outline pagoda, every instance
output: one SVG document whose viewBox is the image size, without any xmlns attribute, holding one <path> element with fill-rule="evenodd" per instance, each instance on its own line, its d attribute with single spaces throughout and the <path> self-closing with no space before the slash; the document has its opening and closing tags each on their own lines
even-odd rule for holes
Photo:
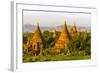
<svg viewBox="0 0 100 73">
<path fill-rule="evenodd" d="M 42 36 L 41 31 L 39 25 L 40 24 L 37 24 L 36 29 L 33 35 L 32 39 L 28 40 L 27 43 L 22 47 L 24 47 L 24 51 L 28 52 L 31 51 L 32 51 L 33 55 L 36 55 L 34 56 L 39 55 L 43 55 L 43 51 L 44 45 Z"/>
<path fill-rule="evenodd" d="M 59 38 L 55 44 L 55 45 L 51 50 L 51 52 L 55 52 L 59 53 L 60 51 L 60 49 L 65 48 L 69 47 L 68 46 L 69 39 L 70 37 L 69 38 L 69 33 L 67 28 L 66 21 L 65 21 L 60 35 Z"/>
<path fill-rule="evenodd" d="M 36 55 L 40 55 L 38 54 L 42 55 L 42 51 L 44 51 L 42 49 L 44 48 L 43 39 L 39 25 L 40 24 L 37 24 L 36 31 L 35 31 L 33 36 L 31 40 L 31 47 L 34 54 L 36 53 Z"/>
<path fill-rule="evenodd" d="M 73 33 L 77 33 L 77 30 L 75 22 L 74 25 L 71 29 L 72 34 Z"/>
<path fill-rule="evenodd" d="M 56 37 L 57 33 L 56 29 L 54 29 L 53 33 L 53 37 Z"/>
</svg>

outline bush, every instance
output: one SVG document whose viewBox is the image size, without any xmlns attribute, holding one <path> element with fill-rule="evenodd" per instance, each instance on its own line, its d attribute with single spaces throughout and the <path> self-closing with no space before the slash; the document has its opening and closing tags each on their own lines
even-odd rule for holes
<svg viewBox="0 0 100 73">
<path fill-rule="evenodd" d="M 79 55 L 80 52 L 80 55 L 90 55 L 91 53 L 91 39 L 90 35 L 91 37 L 90 33 L 86 32 L 79 32 L 81 33 L 77 33 L 73 35 L 71 40 L 69 41 L 68 48 L 70 51 L 72 55 Z"/>
</svg>

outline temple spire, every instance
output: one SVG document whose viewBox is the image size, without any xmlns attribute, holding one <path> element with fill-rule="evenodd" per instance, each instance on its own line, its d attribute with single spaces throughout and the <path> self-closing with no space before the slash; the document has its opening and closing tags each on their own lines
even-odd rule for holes
<svg viewBox="0 0 100 73">
<path fill-rule="evenodd" d="M 37 23 L 36 29 L 34 33 L 31 41 L 31 45 L 33 53 L 36 54 L 37 54 L 37 51 L 40 51 L 40 53 L 38 53 L 42 55 L 42 50 L 44 46 L 43 39 L 39 25 L 39 23 Z M 34 52 L 35 50 L 35 53 Z"/>
<path fill-rule="evenodd" d="M 52 48 L 51 52 L 60 52 L 60 49 L 65 48 L 69 47 L 68 46 L 69 40 L 69 33 L 67 27 L 66 21 L 64 21 L 64 25 L 63 25 L 61 33 L 58 40 L 55 44 L 56 45 Z"/>
<path fill-rule="evenodd" d="M 74 33 L 78 32 L 77 31 L 76 25 L 75 21 L 72 28 L 71 27 L 71 32 Z"/>
</svg>

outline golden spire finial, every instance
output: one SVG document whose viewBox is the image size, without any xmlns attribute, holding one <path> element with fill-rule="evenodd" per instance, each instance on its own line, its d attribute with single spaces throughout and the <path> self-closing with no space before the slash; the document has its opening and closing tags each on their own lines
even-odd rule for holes
<svg viewBox="0 0 100 73">
<path fill-rule="evenodd" d="M 77 32 L 77 30 L 75 21 L 74 20 L 73 27 L 71 29 L 72 32 L 75 33 Z"/>
<path fill-rule="evenodd" d="M 66 24 L 66 18 L 64 21 L 64 24 Z"/>
<path fill-rule="evenodd" d="M 39 22 L 37 22 L 37 26 L 39 26 Z"/>
<path fill-rule="evenodd" d="M 75 16 L 73 20 L 74 24 L 72 25 L 76 26 Z"/>
<path fill-rule="evenodd" d="M 76 22 L 74 20 L 74 26 L 76 26 Z"/>
</svg>

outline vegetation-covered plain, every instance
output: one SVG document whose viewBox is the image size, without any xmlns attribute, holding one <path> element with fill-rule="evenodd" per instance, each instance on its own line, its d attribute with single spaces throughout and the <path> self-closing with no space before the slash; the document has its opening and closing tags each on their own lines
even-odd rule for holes
<svg viewBox="0 0 100 73">
<path fill-rule="evenodd" d="M 42 55 L 33 55 L 33 52 L 31 50 L 27 52 L 25 51 L 23 51 L 23 62 L 35 62 L 50 61 L 57 61 L 72 60 L 78 60 L 91 59 L 91 33 L 89 32 L 81 32 L 73 33 L 69 32 L 70 34 L 70 40 L 68 44 L 68 47 L 66 48 L 61 48 L 59 53 L 51 53 L 50 51 L 51 49 L 55 44 L 59 37 L 61 32 L 58 32 L 57 30 L 56 35 L 54 38 L 53 34 L 54 33 L 47 30 L 41 33 L 41 34 L 44 39 L 43 39 L 45 47 L 44 47 L 42 51 Z M 34 33 L 24 33 L 23 36 L 23 44 L 27 44 L 27 41 L 30 39 L 32 39 L 32 35 L 33 37 Z"/>
</svg>

